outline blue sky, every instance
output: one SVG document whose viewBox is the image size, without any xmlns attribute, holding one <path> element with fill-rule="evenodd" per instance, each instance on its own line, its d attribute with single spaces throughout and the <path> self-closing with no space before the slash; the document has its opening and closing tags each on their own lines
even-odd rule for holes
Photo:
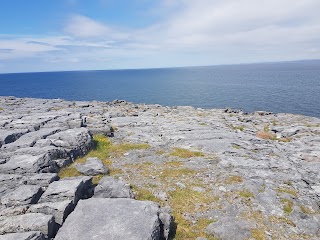
<svg viewBox="0 0 320 240">
<path fill-rule="evenodd" d="M 0 0 L 0 72 L 56 71 L 63 70 L 83 70 L 162 67 L 191 66 L 274 61 L 282 61 L 320 58 L 320 0 L 314 0 L 151 0 L 7 0 Z"/>
</svg>

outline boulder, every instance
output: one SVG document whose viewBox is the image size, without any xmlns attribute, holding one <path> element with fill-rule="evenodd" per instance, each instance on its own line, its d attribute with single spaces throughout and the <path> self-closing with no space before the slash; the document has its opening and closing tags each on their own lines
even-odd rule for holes
<svg viewBox="0 0 320 240">
<path fill-rule="evenodd" d="M 95 198 L 84 200 L 80 200 L 76 208 L 69 216 L 57 234 L 55 240 L 86 240 L 95 238 L 101 240 L 105 239 L 122 240 L 135 240 L 139 239 L 148 240 L 156 240 L 160 239 L 160 230 L 159 207 L 156 203 L 148 201 L 138 201 L 131 199 L 117 199 Z"/>
<path fill-rule="evenodd" d="M 27 213 L 27 214 L 15 216 L 7 217 L 0 217 L 0 235 L 6 234 L 7 233 L 22 232 L 35 231 L 39 231 L 45 234 L 49 237 L 53 237 L 55 235 L 56 229 L 56 224 L 52 215 L 47 215 L 40 213 Z"/>
<path fill-rule="evenodd" d="M 103 164 L 101 160 L 95 157 L 91 158 L 87 158 L 86 163 L 84 164 L 76 164 L 75 167 L 81 174 L 92 176 L 102 174 L 108 174 L 109 172 L 108 168 Z"/>
<path fill-rule="evenodd" d="M 38 231 L 29 231 L 31 232 L 17 233 L 11 233 L 3 235 L 0 235 L 0 240 L 45 240 L 47 239 L 44 234 Z"/>
<path fill-rule="evenodd" d="M 1 198 L 1 204 L 8 206 L 15 206 L 22 205 L 33 204 L 37 203 L 42 193 L 42 188 L 36 185 L 22 185 L 15 190 L 9 193 L 2 197 Z"/>
<path fill-rule="evenodd" d="M 39 203 L 48 202 L 54 202 L 68 200 L 72 200 L 73 204 L 77 204 L 78 200 L 81 199 L 87 198 L 92 196 L 92 177 L 73 177 L 69 178 L 65 178 L 58 181 L 53 182 L 49 185 L 47 189 L 41 197 L 39 201 Z"/>
<path fill-rule="evenodd" d="M 99 182 L 94 191 L 94 197 L 101 198 L 134 198 L 134 194 L 130 188 L 130 186 L 124 182 L 120 180 L 117 180 L 112 177 L 106 176 L 108 177 L 103 177 Z"/>
<path fill-rule="evenodd" d="M 62 225 L 67 216 L 73 211 L 74 207 L 73 201 L 71 200 L 64 200 L 66 201 L 56 202 L 50 202 L 31 205 L 27 212 L 32 213 L 41 213 L 49 215 L 53 215 L 55 218 L 55 222 L 61 225 Z"/>
<path fill-rule="evenodd" d="M 92 145 L 92 138 L 89 132 L 86 128 L 75 128 L 73 129 L 69 129 L 65 131 L 62 131 L 52 135 L 51 135 L 46 138 L 51 140 L 53 145 L 57 147 L 61 147 L 67 149 L 72 152 L 73 158 L 84 155 L 91 149 Z"/>
</svg>

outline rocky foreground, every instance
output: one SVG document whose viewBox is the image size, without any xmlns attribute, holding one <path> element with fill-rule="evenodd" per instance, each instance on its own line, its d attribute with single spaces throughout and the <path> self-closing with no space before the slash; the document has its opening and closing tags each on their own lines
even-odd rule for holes
<svg viewBox="0 0 320 240">
<path fill-rule="evenodd" d="M 197 109 L 190 107 L 165 107 L 158 105 L 134 104 L 123 101 L 105 102 L 79 102 L 59 100 L 31 99 L 21 99 L 13 97 L 0 97 L 0 240 L 55 239 L 59 240 L 118 239 L 301 239 L 320 239 L 320 119 L 298 115 L 257 112 L 248 114 L 242 111 L 227 109 Z M 108 143 L 111 150 L 108 159 L 101 159 L 92 155 L 80 163 L 77 159 L 89 153 L 99 141 Z M 94 141 L 93 136 L 99 136 Z"/>
</svg>

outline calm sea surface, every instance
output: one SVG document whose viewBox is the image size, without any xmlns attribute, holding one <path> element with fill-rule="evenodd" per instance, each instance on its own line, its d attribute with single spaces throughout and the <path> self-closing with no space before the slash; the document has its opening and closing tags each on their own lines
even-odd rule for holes
<svg viewBox="0 0 320 240">
<path fill-rule="evenodd" d="M 222 108 L 227 107 L 244 109 L 246 111 L 262 110 L 276 112 L 288 112 L 320 117 L 320 61 L 303 61 L 301 62 L 275 63 L 219 66 L 158 69 L 130 70 L 88 71 L 30 73 L 8 74 L 0 74 L 0 96 L 8 96 L 42 98 L 61 98 L 69 100 L 87 100 L 110 101 L 118 98 L 137 103 L 149 103 L 173 106 L 178 105 L 189 105 L 204 108 Z"/>
</svg>

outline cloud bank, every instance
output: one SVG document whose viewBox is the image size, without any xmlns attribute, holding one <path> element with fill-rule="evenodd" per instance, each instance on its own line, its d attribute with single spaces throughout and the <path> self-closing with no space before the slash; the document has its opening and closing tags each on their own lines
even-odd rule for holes
<svg viewBox="0 0 320 240">
<path fill-rule="evenodd" d="M 0 35 L 0 59 L 2 66 L 1 71 L 30 71 L 87 69 L 135 68 L 219 64 L 306 59 L 320 59 L 320 15 L 318 11 L 320 7 L 320 0 L 298 0 L 294 1 L 284 0 L 243 0 L 239 1 L 231 0 L 199 0 L 195 1 L 181 0 L 165 0 L 144 14 L 158 15 L 157 21 L 142 28 L 129 28 L 125 26 L 112 26 L 105 22 L 101 22 L 89 16 L 74 14 L 68 17 L 60 33 L 40 36 L 32 36 Z M 32 63 L 37 63 L 32 68 Z"/>
</svg>

